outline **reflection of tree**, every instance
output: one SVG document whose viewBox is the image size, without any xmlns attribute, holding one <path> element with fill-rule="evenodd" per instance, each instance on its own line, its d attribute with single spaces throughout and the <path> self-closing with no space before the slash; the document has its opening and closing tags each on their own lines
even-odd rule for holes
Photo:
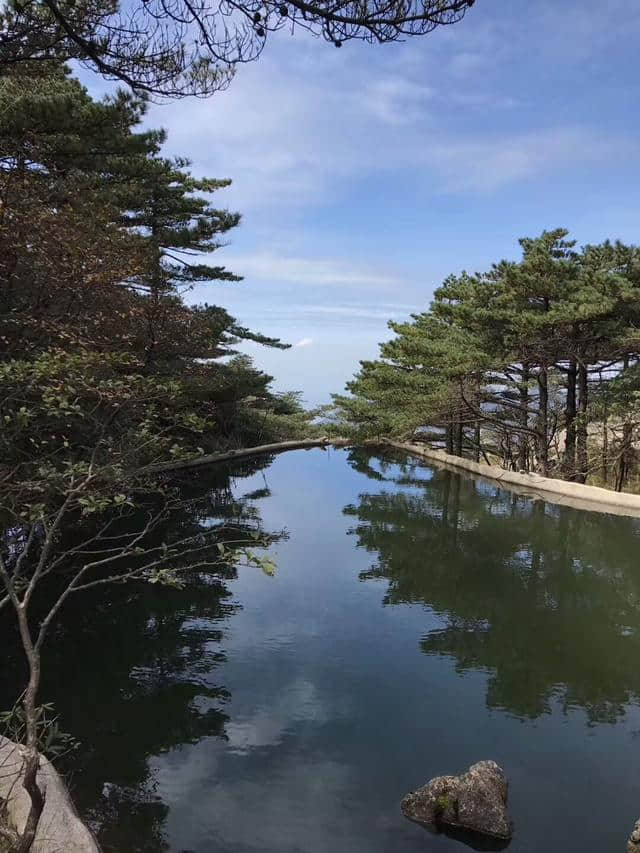
<svg viewBox="0 0 640 853">
<path fill-rule="evenodd" d="M 566 707 L 582 706 L 592 721 L 615 721 L 624 711 L 624 705 L 640 693 L 640 574 L 637 570 L 636 543 L 640 530 L 637 520 L 582 512 L 523 499 L 482 482 L 435 469 L 432 477 L 413 478 L 401 471 L 393 490 L 361 495 L 357 506 L 345 507 L 345 513 L 358 519 L 352 530 L 360 546 L 377 554 L 377 563 L 361 577 L 388 580 L 385 604 L 422 602 L 444 619 L 444 628 L 429 632 L 420 643 L 423 652 L 454 657 L 458 671 L 481 669 L 490 671 L 486 704 L 533 718 L 548 709 L 551 698 L 557 695 Z M 412 488 L 399 490 L 399 482 Z"/>
<path fill-rule="evenodd" d="M 71 772 L 75 799 L 81 812 L 95 825 L 105 852 L 126 850 L 153 853 L 166 849 L 164 825 L 169 807 L 154 793 L 155 783 L 149 759 L 179 745 L 210 737 L 225 737 L 227 691 L 215 678 L 216 669 L 225 657 L 220 647 L 224 623 L 238 607 L 230 603 L 225 581 L 233 577 L 236 570 L 230 566 L 223 574 L 194 573 L 185 577 L 183 589 L 131 584 L 92 591 L 70 601 L 50 640 L 44 663 L 43 697 L 55 703 L 63 728 L 81 741 L 81 748 L 62 763 L 61 770 Z M 253 501 L 263 496 L 257 493 L 236 497 L 243 492 L 242 480 L 235 489 L 231 477 L 259 471 L 265 460 L 228 471 L 215 468 L 179 483 L 183 502 L 173 513 L 157 536 L 187 535 L 217 525 L 223 538 L 260 530 L 260 515 Z M 4 649 L 17 648 L 0 674 L 0 708 L 11 704 L 22 675 L 13 625 L 3 624 L 0 629 Z M 65 537 L 86 536 L 86 529 L 66 530 Z"/>
<path fill-rule="evenodd" d="M 415 473 L 417 463 L 408 458 L 405 453 L 390 448 L 384 457 L 372 457 L 371 452 L 365 447 L 354 446 L 347 451 L 348 462 L 353 469 L 371 479 L 382 481 L 397 481 L 399 470 L 408 473 Z"/>
<path fill-rule="evenodd" d="M 167 807 L 153 795 L 154 780 L 147 759 L 183 743 L 193 743 L 206 736 L 224 736 L 226 689 L 215 682 L 215 668 L 225 658 L 218 648 L 222 635 L 221 624 L 234 610 L 225 600 L 228 594 L 222 583 L 204 583 L 192 578 L 183 590 L 122 588 L 111 602 L 90 602 L 88 611 L 79 598 L 52 648 L 47 665 L 50 681 L 44 684 L 45 694 L 54 700 L 66 728 L 82 741 L 82 748 L 71 760 L 77 804 L 100 827 L 100 838 L 105 850 L 136 850 L 153 851 L 162 849 L 162 827 Z"/>
</svg>

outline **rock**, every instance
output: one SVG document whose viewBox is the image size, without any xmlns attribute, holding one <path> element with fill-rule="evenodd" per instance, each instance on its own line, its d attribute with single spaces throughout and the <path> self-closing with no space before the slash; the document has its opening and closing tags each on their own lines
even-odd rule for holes
<svg viewBox="0 0 640 853">
<path fill-rule="evenodd" d="M 500 840 L 509 840 L 512 835 L 512 826 L 506 809 L 508 786 L 504 771 L 493 761 L 482 761 L 473 765 L 461 776 L 441 776 L 433 779 L 420 789 L 407 795 L 401 803 L 402 812 L 407 818 L 431 827 L 462 829 Z M 637 851 L 633 849 L 630 853 L 640 853 L 640 846 Z"/>
<path fill-rule="evenodd" d="M 636 823 L 627 843 L 627 853 L 640 853 L 640 818 Z"/>
<path fill-rule="evenodd" d="M 44 806 L 30 853 L 101 853 L 96 840 L 76 812 L 64 782 L 52 765 L 45 757 L 41 756 L 40 765 L 37 775 L 37 781 L 44 797 Z M 22 747 L 0 735 L 0 799 L 4 800 L 4 806 L 9 827 L 19 833 L 23 831 L 30 808 L 30 798 L 22 786 L 23 754 Z"/>
</svg>

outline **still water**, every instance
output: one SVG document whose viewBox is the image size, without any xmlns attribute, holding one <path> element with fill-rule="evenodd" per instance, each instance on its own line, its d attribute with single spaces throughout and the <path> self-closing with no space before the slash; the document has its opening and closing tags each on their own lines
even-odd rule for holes
<svg viewBox="0 0 640 853">
<path fill-rule="evenodd" d="M 191 583 L 183 590 L 124 588 L 113 600 L 76 603 L 49 659 L 44 696 L 55 700 L 64 726 L 82 740 L 82 747 L 67 765 L 77 803 L 98 833 L 105 850 L 187 853 L 464 853 L 468 846 L 405 821 L 398 808 L 402 796 L 434 775 L 460 772 L 479 759 L 493 758 L 503 766 L 510 781 L 510 809 L 516 828 L 511 853 L 623 853 L 627 836 L 640 812 L 640 521 L 547 505 L 398 455 L 376 457 L 362 451 L 311 451 L 283 454 L 247 476 L 233 476 L 216 513 L 243 513 L 270 531 L 285 531 L 271 549 L 278 567 L 274 578 L 244 567 L 221 581 Z"/>
</svg>

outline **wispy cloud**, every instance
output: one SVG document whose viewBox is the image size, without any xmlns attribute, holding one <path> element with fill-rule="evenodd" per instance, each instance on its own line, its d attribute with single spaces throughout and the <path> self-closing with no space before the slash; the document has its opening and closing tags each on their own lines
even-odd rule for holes
<svg viewBox="0 0 640 853">
<path fill-rule="evenodd" d="M 418 122 L 425 117 L 426 105 L 428 101 L 434 97 L 435 93 L 431 87 L 418 83 L 409 78 L 398 75 L 382 76 L 372 82 L 364 94 L 363 103 L 372 116 L 385 124 L 394 125 L 404 125 Z"/>
<path fill-rule="evenodd" d="M 185 100 L 150 110 L 149 125 L 167 127 L 170 152 L 192 157 L 195 173 L 233 178 L 233 185 L 216 196 L 216 202 L 243 212 L 243 222 L 218 260 L 246 278 L 241 287 L 220 287 L 215 297 L 197 287 L 193 299 L 219 299 L 240 321 L 291 341 L 314 340 L 313 346 L 285 352 L 256 349 L 256 358 L 286 387 L 335 390 L 389 333 L 385 321 L 425 309 L 433 290 L 450 271 L 486 268 L 494 259 L 518 255 L 517 238 L 557 224 L 567 225 L 581 243 L 610 237 L 637 240 L 634 216 L 640 145 L 639 118 L 629 105 L 637 102 L 640 90 L 635 69 L 640 25 L 640 7 L 623 0 L 565 0 L 504 0 L 494 4 L 476 4 L 461 24 L 436 31 L 426 38 L 383 47 L 350 43 L 338 51 L 304 36 L 271 38 L 260 61 L 240 68 L 231 88 L 207 101 Z"/>
<path fill-rule="evenodd" d="M 306 348 L 312 346 L 314 342 L 314 339 L 310 337 L 304 337 L 298 341 L 294 344 L 294 348 Z"/>
<path fill-rule="evenodd" d="M 470 30 L 458 29 L 428 54 L 411 52 L 407 61 L 387 60 L 381 51 L 371 63 L 374 49 L 357 51 L 353 46 L 338 59 L 331 52 L 299 41 L 285 52 L 267 52 L 257 64 L 240 68 L 231 88 L 206 102 L 183 100 L 157 117 L 170 128 L 169 144 L 178 152 L 190 151 L 200 172 L 233 177 L 234 183 L 227 196 L 238 209 L 272 212 L 293 208 L 312 209 L 347 196 L 356 181 L 411 175 L 416 186 L 441 193 L 491 190 L 530 178 L 600 162 L 630 147 L 622 133 L 592 124 L 575 125 L 529 104 L 531 93 L 510 82 L 511 54 L 522 44 L 518 29 L 513 43 L 496 54 L 497 46 L 505 41 L 501 26 Z M 520 133 L 513 133 L 514 122 L 491 121 L 491 114 L 526 104 L 516 115 Z"/>
<path fill-rule="evenodd" d="M 466 108 L 490 110 L 501 110 L 512 109 L 522 104 L 522 98 L 517 98 L 513 96 L 496 93 L 492 91 L 475 91 L 471 92 L 459 91 L 453 91 L 448 94 L 448 99 L 450 103 Z"/>
<path fill-rule="evenodd" d="M 508 184 L 558 170 L 563 166 L 577 167 L 596 163 L 615 157 L 638 155 L 640 147 L 636 142 L 612 138 L 587 127 L 560 127 L 552 129 L 487 139 L 479 139 L 435 145 L 429 151 L 428 158 L 437 164 L 442 183 L 439 191 L 457 192 L 491 192 Z"/>
<path fill-rule="evenodd" d="M 275 282 L 283 282 L 304 285 L 345 285 L 357 287 L 385 287 L 399 284 L 400 280 L 392 275 L 358 266 L 345 260 L 334 260 L 327 258 L 286 257 L 268 253 L 249 254 L 245 255 L 228 252 L 226 256 L 231 267 L 247 279 L 255 278 Z"/>
<path fill-rule="evenodd" d="M 481 71 L 491 60 L 486 52 L 461 51 L 453 54 L 449 63 L 449 71 L 456 77 L 466 78 Z"/>
<path fill-rule="evenodd" d="M 379 321 L 407 316 L 417 310 L 415 305 L 380 304 L 375 307 L 369 307 L 353 305 L 305 305 L 297 306 L 300 312 L 315 315 L 320 315 L 357 320 L 374 320 Z"/>
</svg>

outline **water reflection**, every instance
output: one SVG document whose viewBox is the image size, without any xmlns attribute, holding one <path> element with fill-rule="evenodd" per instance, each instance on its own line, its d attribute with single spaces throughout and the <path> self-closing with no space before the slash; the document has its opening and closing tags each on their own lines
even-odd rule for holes
<svg viewBox="0 0 640 853">
<path fill-rule="evenodd" d="M 530 719 L 549 711 L 552 699 L 559 699 L 563 707 L 584 707 L 590 722 L 614 722 L 624 714 L 625 706 L 640 695 L 640 574 L 637 569 L 638 520 L 577 511 L 519 497 L 487 483 L 444 470 L 428 469 L 404 460 L 394 466 L 382 465 L 372 479 L 384 478 L 389 484 L 379 491 L 361 494 L 356 504 L 345 507 L 344 512 L 355 520 L 350 531 L 360 546 L 376 556 L 370 569 L 360 574 L 361 580 L 382 579 L 388 583 L 384 604 L 422 603 L 440 617 L 443 626 L 429 631 L 420 642 L 423 653 L 452 657 L 459 672 L 475 669 L 489 671 L 486 704 Z M 352 452 L 351 464 L 363 473 L 374 461 L 360 450 Z"/>
<path fill-rule="evenodd" d="M 236 569 L 229 567 L 213 575 L 201 570 L 184 576 L 185 586 L 180 589 L 134 584 L 113 586 L 70 599 L 45 651 L 42 696 L 55 703 L 63 728 L 80 741 L 80 749 L 61 763 L 61 769 L 70 775 L 76 805 L 97 834 L 104 851 L 133 851 L 151 853 L 169 849 L 164 830 L 169 809 L 157 791 L 157 780 L 149 759 L 177 747 L 210 738 L 227 739 L 229 693 L 216 674 L 226 657 L 221 648 L 225 623 L 240 606 L 231 602 L 226 582 L 236 576 Z M 269 495 L 267 489 L 243 495 L 242 478 L 267 466 L 271 460 L 267 458 L 236 466 L 233 474 L 220 468 L 204 477 L 191 474 L 178 484 L 184 500 L 157 532 L 158 541 L 187 537 L 216 525 L 224 539 L 262 529 L 257 501 Z M 5 661 L 0 678 L 0 707 L 9 707 L 24 676 L 22 657 L 12 624 L 1 625 Z M 77 537 L 82 541 L 87 535 L 87 525 L 65 530 L 66 547 Z M 135 530 L 140 522 L 134 515 L 125 521 Z M 77 775 L 82 784 L 73 784 Z M 272 542 L 282 535 L 272 534 Z"/>
<path fill-rule="evenodd" d="M 458 840 L 428 833 L 403 817 L 398 806 L 403 795 L 436 774 L 461 771 L 480 758 L 496 758 L 508 772 L 516 831 L 509 853 L 623 849 L 640 797 L 636 750 L 640 710 L 628 704 L 640 693 L 637 549 L 639 522 L 547 506 L 392 455 L 379 459 L 362 452 L 301 451 L 246 465 L 232 473 L 213 468 L 183 481 L 184 509 L 169 522 L 186 535 L 212 526 L 292 531 L 274 544 L 277 575 L 271 579 L 252 569 L 193 575 L 183 590 L 127 586 L 74 600 L 49 647 L 43 695 L 57 703 L 63 728 L 82 740 L 82 750 L 65 763 L 80 810 L 95 825 L 106 853 L 187 853 L 463 853 Z M 0 677 L 0 707 L 13 697 L 22 675 L 6 626 L 0 625 L 4 654 Z"/>
</svg>

